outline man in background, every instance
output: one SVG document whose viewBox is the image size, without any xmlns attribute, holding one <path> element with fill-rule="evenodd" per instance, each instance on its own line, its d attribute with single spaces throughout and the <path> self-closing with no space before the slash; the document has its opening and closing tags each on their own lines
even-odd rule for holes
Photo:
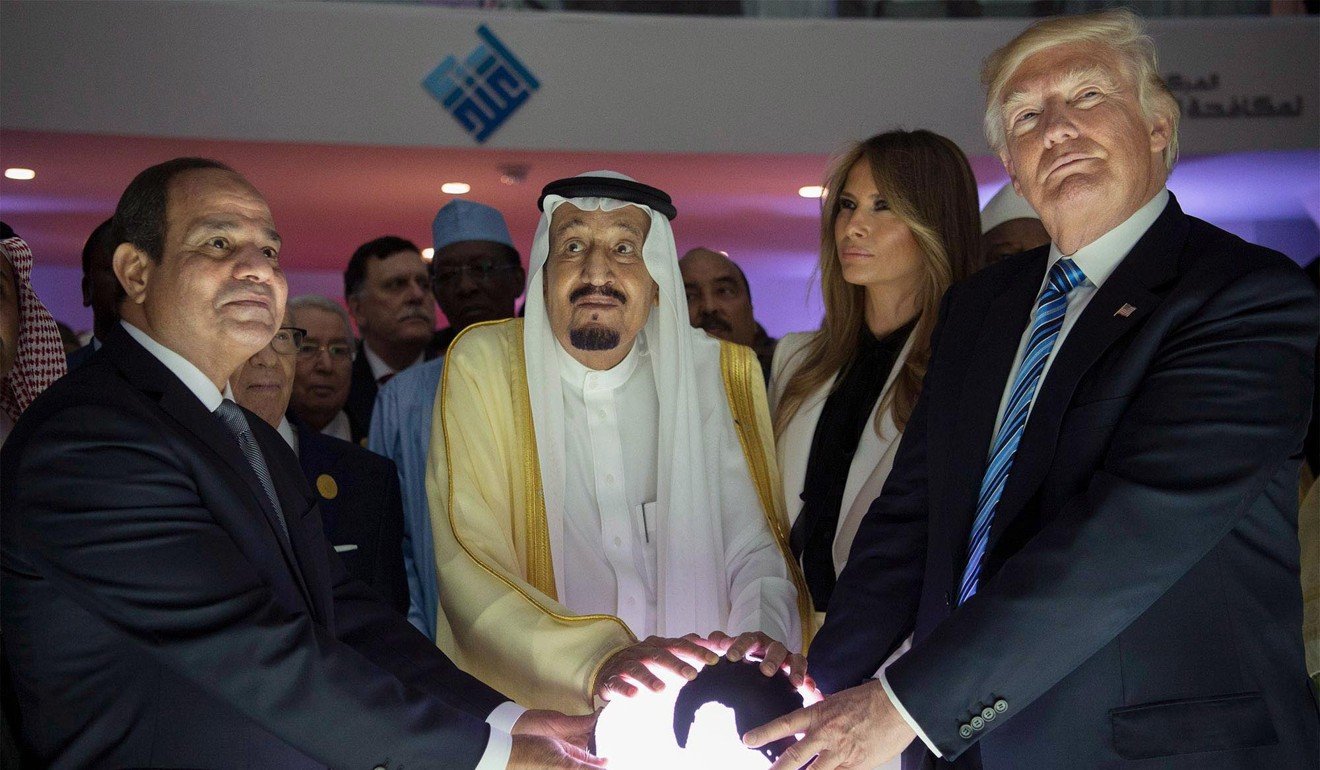
<svg viewBox="0 0 1320 770">
<path fill-rule="evenodd" d="M 503 216 L 493 207 L 458 197 L 440 209 L 432 223 L 434 256 L 429 266 L 434 296 L 450 325 L 436 333 L 433 345 L 437 355 L 443 355 L 455 336 L 464 329 L 475 323 L 514 317 L 516 298 L 522 293 L 525 276 L 518 251 L 514 246 Z"/>
<path fill-rule="evenodd" d="M 362 245 L 354 252 L 344 273 L 346 303 L 362 337 L 352 371 L 352 383 L 345 410 L 354 424 L 354 435 L 366 435 L 378 388 L 399 372 L 436 354 L 431 346 L 435 331 L 435 303 L 431 291 L 427 266 L 415 244 L 397 236 L 383 236 Z"/>
<path fill-rule="evenodd" d="M 82 253 L 82 271 L 81 288 L 84 306 L 93 309 L 93 338 L 86 344 L 68 355 L 68 366 L 70 371 L 77 369 L 85 363 L 118 321 L 117 303 L 122 295 L 122 290 L 113 272 L 112 259 L 118 240 L 113 231 L 113 218 L 108 218 L 95 228 L 84 245 Z"/>
<path fill-rule="evenodd" d="M 436 633 L 437 589 L 435 554 L 425 482 L 433 413 L 444 360 L 439 357 L 404 371 L 380 390 L 371 423 L 369 448 L 397 463 L 404 502 L 404 561 L 410 599 L 408 620 L 431 639 Z M 440 209 L 433 222 L 434 257 L 430 267 L 435 298 L 452 324 L 436 334 L 442 355 L 458 332 L 474 323 L 512 317 L 524 278 L 519 253 L 513 248 L 505 220 L 495 208 L 457 198 Z"/>
<path fill-rule="evenodd" d="M 742 269 L 724 254 L 707 248 L 695 248 L 687 252 L 679 262 L 686 295 L 690 322 L 693 327 L 702 329 L 714 337 L 750 347 L 756 354 L 767 384 L 777 338 L 771 338 L 754 318 L 749 284 Z"/>
<path fill-rule="evenodd" d="M 340 304 L 327 297 L 316 295 L 305 295 L 289 300 L 291 324 L 305 332 L 298 351 L 289 409 L 307 429 L 361 446 L 366 434 L 355 432 L 356 425 L 344 409 L 348 400 L 356 350 L 348 314 Z"/>
<path fill-rule="evenodd" d="M 987 203 L 981 214 L 982 233 L 982 245 L 987 265 L 997 262 L 1010 255 L 1024 252 L 1049 243 L 1049 236 L 1034 209 L 1014 188 L 1012 183 L 1006 183 Z"/>
</svg>

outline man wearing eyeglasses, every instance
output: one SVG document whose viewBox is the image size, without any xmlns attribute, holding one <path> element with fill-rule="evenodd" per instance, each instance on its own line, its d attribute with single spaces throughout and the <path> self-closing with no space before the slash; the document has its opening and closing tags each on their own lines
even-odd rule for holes
<svg viewBox="0 0 1320 770">
<path fill-rule="evenodd" d="M 514 317 L 516 298 L 522 293 L 525 276 L 519 255 L 513 244 L 503 217 L 495 208 L 460 198 L 452 201 L 439 210 L 433 223 L 435 253 L 430 266 L 433 293 L 450 326 L 437 332 L 432 345 L 442 356 L 456 335 L 471 324 Z"/>
<path fill-rule="evenodd" d="M 437 359 L 404 370 L 380 390 L 372 417 L 368 448 L 396 462 L 404 496 L 404 561 L 410 599 L 408 620 L 433 640 L 436 629 L 437 587 L 429 504 L 425 487 L 426 464 L 431 432 L 431 417 L 444 359 Z M 430 266 L 433 294 L 451 325 L 437 332 L 433 346 L 442 356 L 455 335 L 474 323 L 513 317 L 516 297 L 521 293 L 525 274 L 502 215 L 495 208 L 459 198 L 441 207 L 433 222 L 434 257 Z"/>
<path fill-rule="evenodd" d="M 289 306 L 293 325 L 307 331 L 297 353 L 293 379 L 293 389 L 289 405 L 293 414 L 310 429 L 361 446 L 366 438 L 366 427 L 351 419 L 345 408 L 349 396 L 356 350 L 347 311 L 335 300 L 319 295 L 305 295 L 290 299 Z"/>
</svg>

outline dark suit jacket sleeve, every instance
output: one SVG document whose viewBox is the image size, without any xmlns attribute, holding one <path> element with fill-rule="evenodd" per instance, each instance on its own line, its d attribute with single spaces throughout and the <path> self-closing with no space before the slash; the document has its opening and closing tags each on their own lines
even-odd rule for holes
<svg viewBox="0 0 1320 770">
<path fill-rule="evenodd" d="M 380 595 L 370 587 L 348 574 L 338 554 L 332 552 L 329 559 L 331 564 L 337 632 L 340 639 L 353 647 L 410 686 L 439 698 L 453 707 L 483 719 L 508 698 L 458 668 L 431 641 L 408 622 L 403 615 L 381 601 Z M 394 485 L 397 495 L 397 478 Z"/>
<path fill-rule="evenodd" d="M 833 593 L 825 623 L 811 644 L 808 669 L 822 691 L 827 694 L 851 687 L 870 677 L 911 632 L 915 622 L 926 562 L 928 530 L 928 470 L 925 437 L 927 400 L 920 397 L 905 429 L 891 472 L 882 490 L 863 519 Z M 941 335 L 952 288 L 941 303 L 940 319 L 932 333 L 932 347 Z"/>
<path fill-rule="evenodd" d="M 450 707 L 419 688 L 405 686 L 304 614 L 290 611 L 277 602 L 228 532 L 202 503 L 185 448 L 116 407 L 87 405 L 60 409 L 35 427 L 12 467 L 15 471 L 4 515 L 16 517 L 6 528 L 32 556 L 35 569 L 88 612 L 119 629 L 168 667 L 310 756 L 335 767 L 373 767 L 389 759 L 391 766 L 473 768 L 486 748 L 490 729 L 482 721 Z"/>
<path fill-rule="evenodd" d="M 957 757 L 971 742 L 958 737 L 959 724 L 997 698 L 1008 701 L 1008 711 L 972 737 L 978 740 L 999 727 L 1117 636 L 1209 552 L 1262 495 L 1278 495 L 1284 511 L 1287 490 L 1266 487 L 1301 443 L 1313 385 L 1317 318 L 1314 292 L 1288 266 L 1271 262 L 1209 295 L 1167 332 L 1137 391 L 1127 396 L 1106 450 L 1084 491 L 1074 497 L 959 610 L 887 670 L 886 677 L 897 698 L 946 757 Z M 1064 435 L 1056 455 L 1064 458 L 1069 449 Z"/>
</svg>

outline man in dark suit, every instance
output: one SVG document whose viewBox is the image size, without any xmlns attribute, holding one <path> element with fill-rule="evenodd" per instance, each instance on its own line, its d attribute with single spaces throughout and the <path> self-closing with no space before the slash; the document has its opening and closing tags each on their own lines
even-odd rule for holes
<svg viewBox="0 0 1320 770">
<path fill-rule="evenodd" d="M 989 59 L 986 131 L 1016 186 L 1040 215 L 1053 244 L 995 264 L 947 292 L 924 386 L 886 486 L 861 526 L 825 623 L 810 649 L 809 670 L 828 699 L 750 733 L 755 744 L 800 731 L 807 735 L 774 766 L 797 767 L 819 751 L 816 768 L 870 767 L 905 748 L 904 767 L 1292 769 L 1315 768 L 1320 749 L 1317 712 L 1303 663 L 1296 507 L 1296 470 L 1311 399 L 1317 331 L 1316 294 L 1289 259 L 1185 215 L 1164 185 L 1176 151 L 1178 109 L 1154 66 L 1154 46 L 1130 11 L 1040 21 Z M 913 648 L 871 679 L 909 634 Z"/>
<path fill-rule="evenodd" d="M 32 403 L 0 453 L 0 487 L 3 645 L 21 707 L 21 735 L 42 765 L 54 767 L 590 767 L 581 752 L 553 738 L 509 734 L 492 726 L 564 732 L 581 727 L 562 715 L 522 711 L 456 667 L 361 583 L 350 578 L 325 539 L 316 503 L 278 433 L 228 399 L 227 376 L 275 335 L 288 291 L 279 264 L 280 241 L 263 198 L 243 178 L 212 160 L 180 159 L 147 169 L 128 186 L 116 210 L 115 273 L 126 295 L 120 306 L 122 324 L 112 329 L 97 357 Z"/>
<path fill-rule="evenodd" d="M 312 430 L 288 410 L 295 379 L 295 363 L 306 331 L 292 324 L 293 312 L 287 309 L 280 327 L 270 344 L 255 353 L 229 378 L 235 401 L 277 430 L 296 455 L 303 474 L 316 495 L 326 536 L 350 575 L 373 587 L 385 602 L 406 617 L 410 598 L 403 563 L 403 514 L 397 470 L 392 461 L 349 442 Z"/>
<path fill-rule="evenodd" d="M 93 309 L 93 337 L 88 343 L 70 353 L 67 360 L 69 372 L 81 367 L 100 346 L 102 341 L 118 321 L 117 305 L 122 293 L 113 271 L 112 260 L 114 251 L 117 246 L 110 217 L 94 229 L 85 244 L 82 253 L 82 272 L 81 287 L 84 306 Z"/>
<path fill-rule="evenodd" d="M 362 337 L 353 366 L 349 396 L 344 408 L 350 419 L 354 435 L 367 436 L 378 388 L 401 370 L 444 353 L 435 347 L 435 306 L 428 269 L 415 243 L 396 236 L 383 236 L 362 245 L 355 250 L 344 272 L 345 300 Z"/>
</svg>

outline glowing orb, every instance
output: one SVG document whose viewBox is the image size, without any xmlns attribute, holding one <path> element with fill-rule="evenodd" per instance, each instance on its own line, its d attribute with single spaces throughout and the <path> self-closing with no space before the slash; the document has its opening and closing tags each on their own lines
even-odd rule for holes
<svg viewBox="0 0 1320 770">
<path fill-rule="evenodd" d="M 685 747 L 680 747 L 675 735 L 674 714 L 680 691 L 687 682 L 675 674 L 662 671 L 659 675 L 666 687 L 657 693 L 642 689 L 636 696 L 612 701 L 603 709 L 595 729 L 597 755 L 609 758 L 609 770 L 670 770 L 674 768 L 718 768 L 722 770 L 765 770 L 772 762 L 759 752 L 743 745 L 733 709 L 718 702 L 706 702 L 696 710 Z"/>
</svg>

